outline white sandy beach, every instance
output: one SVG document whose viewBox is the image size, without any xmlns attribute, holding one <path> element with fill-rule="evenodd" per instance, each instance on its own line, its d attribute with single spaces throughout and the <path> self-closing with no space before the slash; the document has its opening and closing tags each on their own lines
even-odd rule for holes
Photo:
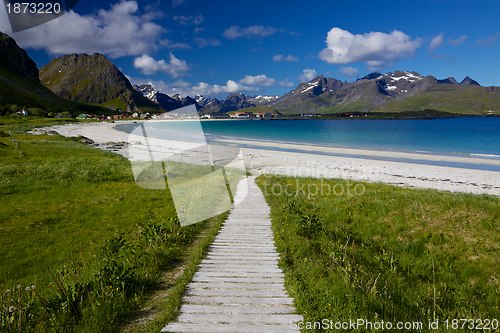
<svg viewBox="0 0 500 333">
<path fill-rule="evenodd" d="M 269 173 L 302 176 L 349 179 L 392 184 L 409 187 L 428 188 L 458 192 L 480 193 L 500 196 L 500 172 L 444 166 L 430 165 L 434 163 L 466 163 L 470 165 L 485 165 L 500 166 L 500 160 L 486 159 L 471 157 L 451 156 L 340 148 L 254 141 L 239 140 L 227 140 L 228 144 L 252 145 L 252 148 L 242 148 L 246 167 L 252 174 Z M 190 147 L 180 145 L 177 141 L 174 148 L 168 141 L 149 139 L 149 151 L 138 138 L 112 128 L 121 122 L 111 123 L 72 124 L 50 128 L 65 136 L 84 136 L 97 143 L 118 142 L 129 142 L 129 149 L 115 151 L 129 158 L 146 158 L 152 153 L 156 158 L 165 153 L 171 155 L 173 151 Z M 394 159 L 404 159 L 404 162 L 396 161 L 377 160 L 377 158 Z"/>
</svg>

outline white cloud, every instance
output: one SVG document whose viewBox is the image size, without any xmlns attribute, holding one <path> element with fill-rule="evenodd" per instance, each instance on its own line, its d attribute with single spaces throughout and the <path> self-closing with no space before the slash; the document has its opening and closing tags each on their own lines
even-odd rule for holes
<svg viewBox="0 0 500 333">
<path fill-rule="evenodd" d="M 202 95 L 217 95 L 223 93 L 249 92 L 256 92 L 260 89 L 257 87 L 249 87 L 238 83 L 232 80 L 228 80 L 224 86 L 217 85 L 210 85 L 204 82 L 199 82 L 197 85 L 190 88 L 193 95 L 199 94 Z"/>
<path fill-rule="evenodd" d="M 194 30 L 194 33 L 197 34 L 200 32 L 204 31 L 205 30 L 207 29 L 203 28 L 196 27 Z"/>
<path fill-rule="evenodd" d="M 193 48 L 189 45 L 184 43 L 174 43 L 167 39 L 163 39 L 165 40 L 161 40 L 159 43 L 160 46 L 165 47 L 171 50 L 181 49 L 186 50 L 192 49 Z"/>
<path fill-rule="evenodd" d="M 477 39 L 476 42 L 477 44 L 483 47 L 492 47 L 496 45 L 498 40 L 499 38 L 500 40 L 500 33 L 497 34 L 493 35 L 492 35 L 485 39 Z"/>
<path fill-rule="evenodd" d="M 220 40 L 216 39 L 208 38 L 196 37 L 195 36 L 194 41 L 198 46 L 200 49 L 205 47 L 208 46 L 219 46 L 221 45 Z"/>
<path fill-rule="evenodd" d="M 169 75 L 174 78 L 185 75 L 190 68 L 186 63 L 186 61 L 178 59 L 170 52 L 170 60 L 168 63 L 164 60 L 160 60 L 156 61 L 155 59 L 148 55 L 144 54 L 140 57 L 135 58 L 133 63 L 134 67 L 140 69 L 145 74 L 155 74 L 158 72 L 163 72 Z"/>
<path fill-rule="evenodd" d="M 433 38 L 429 44 L 428 48 L 432 50 L 436 49 L 440 47 L 445 44 L 451 45 L 451 46 L 455 47 L 459 46 L 465 42 L 468 38 L 468 36 L 467 35 L 463 35 L 457 38 L 458 39 L 447 38 L 449 39 L 445 42 L 443 33 L 440 33 L 440 34 Z"/>
<path fill-rule="evenodd" d="M 295 85 L 287 79 L 283 81 L 276 80 L 273 78 L 268 78 L 266 75 L 262 74 L 260 75 L 254 76 L 246 75 L 245 78 L 239 81 L 240 83 L 252 86 L 275 86 L 290 87 Z"/>
<path fill-rule="evenodd" d="M 165 32 L 163 27 L 153 22 L 157 18 L 163 14 L 157 11 L 151 11 L 143 14 L 139 13 L 137 1 L 124 0 L 111 6 L 109 10 L 100 9 L 97 14 L 81 15 L 71 11 L 56 19 L 42 25 L 12 35 L 8 21 L 0 19 L 0 30 L 9 33 L 22 48 L 45 49 L 49 54 L 56 55 L 75 53 L 92 53 L 96 52 L 104 54 L 111 58 L 116 58 L 126 56 L 132 56 L 154 51 L 159 48 L 158 42 L 161 35 Z"/>
<path fill-rule="evenodd" d="M 337 28 L 333 28 L 328 32 L 326 40 L 327 47 L 319 53 L 319 58 L 332 64 L 347 64 L 359 62 L 367 62 L 368 66 L 376 64 L 383 66 L 388 65 L 402 57 L 412 57 L 417 49 L 421 44 L 421 40 L 417 39 L 413 40 L 403 32 L 395 30 L 389 34 L 378 32 L 373 32 L 362 34 L 353 34 L 348 31 Z"/>
<path fill-rule="evenodd" d="M 448 39 L 447 43 L 452 46 L 455 47 L 456 47 L 464 43 L 468 38 L 468 36 L 464 35 L 463 35 L 454 40 L 451 38 Z"/>
<path fill-rule="evenodd" d="M 451 61 L 452 64 L 454 59 L 450 57 L 436 52 L 436 48 L 437 49 L 444 45 L 450 45 L 454 47 L 457 47 L 464 43 L 469 37 L 465 35 L 461 36 L 456 39 L 449 38 L 445 41 L 443 32 L 433 38 L 429 44 L 427 49 L 427 53 L 433 58 L 438 59 L 447 59 Z"/>
<path fill-rule="evenodd" d="M 430 50 L 431 49 L 435 49 L 441 47 L 444 41 L 444 34 L 442 33 L 432 39 L 429 45 Z"/>
<path fill-rule="evenodd" d="M 359 73 L 359 69 L 348 66 L 346 67 L 342 66 L 339 68 L 339 72 L 343 75 L 349 77 L 357 77 Z"/>
<path fill-rule="evenodd" d="M 290 54 L 286 57 L 285 57 L 282 55 L 277 55 L 273 56 L 273 61 L 277 62 L 286 61 L 291 62 L 295 62 L 299 60 L 298 58 Z"/>
<path fill-rule="evenodd" d="M 286 79 L 282 81 L 280 81 L 278 85 L 284 87 L 293 87 L 296 85 L 292 82 L 287 78 L 288 79 Z"/>
<path fill-rule="evenodd" d="M 204 22 L 205 20 L 202 14 L 200 14 L 196 16 L 183 16 L 185 15 L 179 16 L 173 16 L 173 20 L 179 22 L 179 24 L 184 25 L 189 25 L 193 24 L 194 25 L 198 25 Z"/>
<path fill-rule="evenodd" d="M 375 71 L 379 72 L 383 70 L 386 66 L 387 65 L 386 62 L 382 61 L 373 60 L 371 61 L 367 61 L 366 64 L 369 71 Z"/>
<path fill-rule="evenodd" d="M 176 7 L 182 4 L 184 4 L 185 0 L 173 0 L 172 5 L 174 7 Z"/>
<path fill-rule="evenodd" d="M 244 37 L 248 38 L 255 37 L 264 37 L 272 35 L 276 33 L 277 29 L 273 27 L 266 27 L 259 25 L 256 25 L 245 28 L 241 28 L 238 26 L 232 26 L 228 29 L 223 32 L 223 36 L 228 39 L 234 40 L 240 37 Z"/>
<path fill-rule="evenodd" d="M 173 86 L 184 88 L 191 86 L 191 83 L 183 80 L 181 79 L 179 79 L 174 82 L 173 81 Z"/>
<path fill-rule="evenodd" d="M 319 75 L 317 73 L 314 69 L 304 69 L 303 72 L 303 74 L 299 76 L 298 77 L 299 82 L 305 82 L 310 81 Z"/>
<path fill-rule="evenodd" d="M 225 85 L 211 85 L 205 82 L 199 82 L 195 85 L 192 85 L 188 82 L 182 80 L 178 80 L 172 83 L 168 84 L 160 80 L 157 81 L 148 79 L 134 78 L 129 78 L 129 79 L 133 85 L 137 85 L 150 84 L 157 90 L 171 96 L 178 94 L 183 97 L 189 96 L 193 97 L 197 95 L 210 96 L 221 96 L 230 93 L 240 92 L 253 93 L 257 92 L 260 89 L 257 87 L 251 87 L 240 84 L 232 80 L 228 80 Z"/>
<path fill-rule="evenodd" d="M 272 78 L 269 78 L 265 75 L 260 75 L 254 76 L 246 75 L 246 77 L 238 82 L 249 85 L 270 86 L 272 86 L 276 85 L 276 80 Z"/>
</svg>

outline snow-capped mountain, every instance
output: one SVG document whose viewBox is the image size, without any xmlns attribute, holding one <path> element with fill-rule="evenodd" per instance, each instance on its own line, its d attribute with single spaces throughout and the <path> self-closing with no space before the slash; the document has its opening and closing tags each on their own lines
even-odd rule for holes
<svg viewBox="0 0 500 333">
<path fill-rule="evenodd" d="M 215 107 L 220 105 L 221 103 L 218 99 L 214 98 L 205 97 L 201 95 L 198 95 L 194 98 L 198 104 L 203 107 Z"/>
<path fill-rule="evenodd" d="M 271 104 L 280 98 L 279 96 L 258 95 L 252 96 L 248 96 L 241 93 L 231 94 L 223 101 L 213 98 L 205 97 L 201 95 L 197 95 L 193 98 L 189 96 L 184 98 L 177 94 L 171 97 L 154 89 L 154 87 L 150 84 L 145 84 L 147 85 L 134 86 L 134 89 L 140 92 L 145 97 L 157 104 L 168 111 L 192 104 L 196 105 L 198 110 L 204 110 L 208 112 L 210 110 L 224 110 L 220 112 L 223 112 L 239 110 L 243 108 L 254 107 Z"/>
<path fill-rule="evenodd" d="M 138 91 L 145 97 L 157 104 L 167 111 L 174 110 L 188 105 L 195 104 L 198 109 L 202 108 L 198 104 L 196 100 L 189 97 L 183 98 L 177 94 L 171 97 L 165 94 L 154 89 L 154 87 L 150 84 L 149 84 L 139 86 L 135 85 L 134 89 Z"/>
<path fill-rule="evenodd" d="M 320 112 L 325 108 L 338 112 L 349 111 L 394 110 L 398 112 L 415 109 L 416 104 L 418 110 L 424 109 L 449 110 L 455 112 L 459 107 L 463 108 L 458 101 L 463 101 L 464 97 L 460 95 L 463 90 L 469 91 L 469 96 L 473 96 L 481 91 L 469 86 L 480 86 L 477 82 L 467 77 L 459 84 L 452 76 L 441 81 L 430 75 L 423 76 L 416 72 L 404 71 L 397 71 L 384 74 L 378 73 L 371 73 L 352 82 L 344 82 L 320 76 L 308 82 L 302 83 L 295 89 L 281 97 L 273 106 L 277 111 L 298 114 Z M 494 92 L 495 88 L 482 87 L 485 93 Z M 473 109 L 477 103 L 472 100 L 467 102 Z M 495 103 L 491 102 L 486 108 L 492 109 Z M 423 99 L 418 99 L 422 95 L 427 96 Z M 411 98 L 417 98 L 414 102 L 403 102 L 415 100 Z"/>
<path fill-rule="evenodd" d="M 427 82 L 425 82 L 424 77 L 419 74 L 415 72 L 397 71 L 393 73 L 388 73 L 381 75 L 376 79 L 386 92 L 390 95 L 394 95 L 416 91 L 420 88 L 421 89 L 428 86 Z"/>
<path fill-rule="evenodd" d="M 149 84 L 145 85 L 141 85 L 141 86 L 134 85 L 134 89 L 139 92 L 145 97 L 157 104 L 158 104 L 158 96 L 159 92 L 155 90 L 153 86 Z"/>
<path fill-rule="evenodd" d="M 441 91 L 451 91 L 445 85 L 451 85 L 463 87 L 470 86 L 480 86 L 477 82 L 468 77 L 459 83 L 452 76 L 446 79 L 438 80 L 431 75 L 423 76 L 416 72 L 404 71 L 397 71 L 384 74 L 373 72 L 352 82 L 342 81 L 332 78 L 327 78 L 321 75 L 308 82 L 301 83 L 294 89 L 282 96 L 264 95 L 249 96 L 238 92 L 229 94 L 225 100 L 220 100 L 199 95 L 192 98 L 188 96 L 184 98 L 176 94 L 171 97 L 155 90 L 151 85 L 135 86 L 136 90 L 140 91 L 144 96 L 168 110 L 173 110 L 180 107 L 194 104 L 205 113 L 216 112 L 222 113 L 261 106 L 270 106 L 278 111 L 282 110 L 291 113 L 321 112 L 322 108 L 334 106 L 340 110 L 349 109 L 349 105 L 355 103 L 363 110 L 372 110 L 383 106 L 390 102 L 398 101 L 425 93 L 437 94 Z"/>
<path fill-rule="evenodd" d="M 280 98 L 280 96 L 274 95 L 275 96 L 263 95 L 256 95 L 252 97 L 248 96 L 247 95 L 247 100 L 257 105 L 258 106 L 265 104 L 271 103 L 275 101 Z"/>
</svg>

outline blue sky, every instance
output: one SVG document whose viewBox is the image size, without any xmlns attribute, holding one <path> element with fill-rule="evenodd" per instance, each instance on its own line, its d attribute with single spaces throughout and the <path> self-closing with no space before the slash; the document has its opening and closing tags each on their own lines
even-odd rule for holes
<svg viewBox="0 0 500 333">
<path fill-rule="evenodd" d="M 70 53 L 103 53 L 135 84 L 152 83 L 156 89 L 168 94 L 201 95 L 223 98 L 229 93 L 238 91 L 250 95 L 260 94 L 281 95 L 291 90 L 301 82 L 309 80 L 319 75 L 350 81 L 374 71 L 386 72 L 400 70 L 416 71 L 422 75 L 432 75 L 438 78 L 455 77 L 459 82 L 467 75 L 485 86 L 500 85 L 500 23 L 500 1 L 435 0 L 431 1 L 316 1 L 312 2 L 268 1 L 255 0 L 250 2 L 218 1 L 169 0 L 160 2 L 124 0 L 105 3 L 92 0 L 80 0 L 74 11 L 41 26 L 13 34 L 2 6 L 0 13 L 0 30 L 12 36 L 41 67 L 53 58 Z"/>
</svg>

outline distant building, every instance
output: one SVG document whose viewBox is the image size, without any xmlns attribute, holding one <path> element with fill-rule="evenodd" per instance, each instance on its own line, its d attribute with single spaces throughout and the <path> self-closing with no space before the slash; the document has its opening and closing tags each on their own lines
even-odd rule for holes
<svg viewBox="0 0 500 333">
<path fill-rule="evenodd" d="M 201 117 L 201 118 L 212 119 L 226 119 L 230 116 L 224 113 L 209 113 L 211 114 L 206 114 Z"/>
<path fill-rule="evenodd" d="M 230 114 L 230 117 L 233 118 L 243 119 L 246 118 L 250 118 L 250 115 L 248 113 L 244 112 L 235 112 L 234 114 Z"/>
<path fill-rule="evenodd" d="M 268 118 L 272 117 L 272 114 L 270 113 L 258 113 L 254 115 L 258 118 Z"/>
</svg>

